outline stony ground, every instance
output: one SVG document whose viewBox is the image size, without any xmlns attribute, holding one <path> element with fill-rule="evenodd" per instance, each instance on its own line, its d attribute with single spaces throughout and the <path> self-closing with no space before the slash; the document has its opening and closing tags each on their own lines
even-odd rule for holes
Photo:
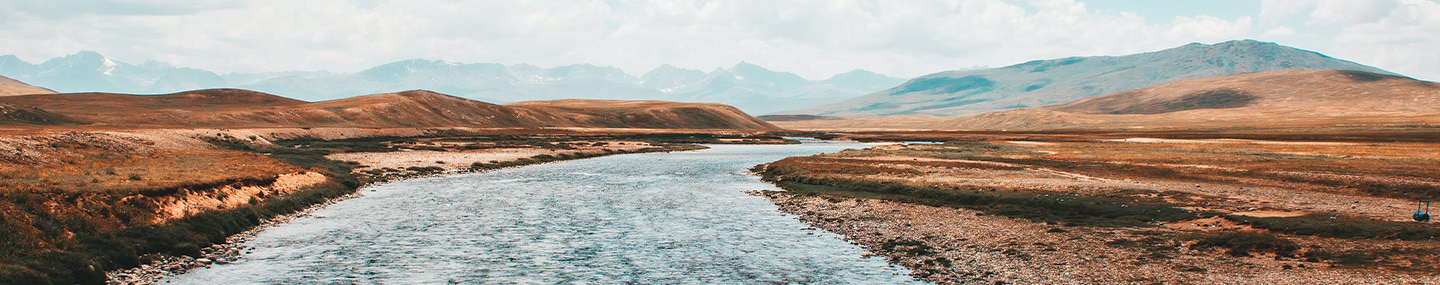
<svg viewBox="0 0 1440 285">
<path fill-rule="evenodd" d="M 1234 257 L 1213 252 L 1191 250 L 1179 242 L 1148 241 L 1166 228 L 1140 230 L 1107 228 L 1065 227 L 985 214 L 972 210 L 928 206 L 869 199 L 847 198 L 818 195 L 800 195 L 769 191 L 756 193 L 768 197 L 785 212 L 798 215 L 800 219 L 816 227 L 847 236 L 867 248 L 874 254 L 888 257 L 895 263 L 911 268 L 919 278 L 941 284 L 995 283 L 1040 284 L 1169 284 L 1176 283 L 1215 284 L 1427 284 L 1440 283 L 1440 276 L 1355 269 L 1332 269 L 1326 264 L 1269 255 Z"/>
</svg>

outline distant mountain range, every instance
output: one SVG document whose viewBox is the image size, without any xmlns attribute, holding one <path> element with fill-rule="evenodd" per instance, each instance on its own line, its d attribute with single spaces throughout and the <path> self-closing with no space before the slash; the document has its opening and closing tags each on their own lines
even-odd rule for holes
<svg viewBox="0 0 1440 285">
<path fill-rule="evenodd" d="M 1121 56 L 1074 57 L 1049 60 L 1038 60 L 1000 68 L 948 71 L 923 76 L 886 90 L 832 104 L 780 113 L 837 116 L 873 116 L 906 114 L 951 115 L 972 114 L 1060 103 L 1179 80 L 1265 71 L 1308 69 L 1349 70 L 1388 75 L 1395 74 L 1380 69 L 1330 57 L 1317 53 L 1266 42 L 1242 40 L 1209 45 L 1194 43 L 1161 51 Z"/>
<path fill-rule="evenodd" d="M 435 60 L 414 59 L 385 64 L 354 73 L 304 72 L 286 72 L 219 75 L 206 70 L 177 67 L 154 61 L 136 65 L 113 59 L 92 51 L 82 51 L 36 64 L 25 62 L 12 55 L 0 56 L 0 74 L 38 86 L 50 88 L 63 93 L 96 92 L 159 94 L 209 88 L 239 88 L 259 91 L 310 101 L 319 101 L 406 90 L 423 89 L 495 103 L 535 100 L 575 99 L 663 100 L 689 102 L 711 102 L 728 104 L 752 114 L 764 114 L 834 102 L 893 87 L 905 80 L 860 70 L 844 73 L 825 80 L 811 81 L 791 73 L 774 71 L 749 63 L 742 62 L 728 69 L 720 68 L 707 72 L 664 65 L 637 77 L 616 68 L 583 64 L 546 68 L 526 64 L 508 65 L 489 63 L 462 64 Z"/>
<path fill-rule="evenodd" d="M 797 115 L 773 115 L 760 117 L 783 128 L 806 130 L 925 129 L 972 130 L 1109 130 L 1142 131 L 1243 129 L 1247 130 L 1349 128 L 1376 130 L 1392 128 L 1432 128 L 1440 123 L 1440 83 L 1420 81 L 1406 77 L 1357 71 L 1331 70 L 1283 70 L 1181 80 L 1058 104 L 977 114 L 943 117 L 924 114 L 859 117 L 832 117 Z"/>
</svg>

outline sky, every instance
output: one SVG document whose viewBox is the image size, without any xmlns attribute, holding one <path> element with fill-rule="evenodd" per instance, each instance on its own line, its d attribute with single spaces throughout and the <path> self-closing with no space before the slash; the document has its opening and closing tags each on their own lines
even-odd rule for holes
<svg viewBox="0 0 1440 285">
<path fill-rule="evenodd" d="M 731 66 L 743 61 L 817 80 L 857 68 L 894 76 L 911 77 L 947 70 L 1003 66 L 1031 60 L 1073 56 L 1120 55 L 1159 50 L 1194 42 L 1211 43 L 1242 39 L 1275 42 L 1373 66 L 1425 80 L 1440 79 L 1440 0 L 1162 0 L 1148 1 L 1086 0 L 948 0 L 944 1 L 752 0 L 719 1 L 667 0 L 525 1 L 393 0 L 0 0 L 0 54 L 12 54 L 32 63 L 88 49 L 131 64 L 151 60 L 223 73 L 313 70 L 352 72 L 394 61 L 417 58 L 466 63 L 532 64 L 547 67 L 584 63 L 617 67 L 637 76 L 663 64 L 707 71 Z"/>
</svg>

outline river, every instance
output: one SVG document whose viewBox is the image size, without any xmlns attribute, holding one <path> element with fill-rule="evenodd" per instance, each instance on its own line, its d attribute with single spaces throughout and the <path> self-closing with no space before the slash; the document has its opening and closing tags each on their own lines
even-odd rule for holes
<svg viewBox="0 0 1440 285">
<path fill-rule="evenodd" d="M 866 146 L 854 143 L 807 143 L 800 145 L 717 145 L 702 151 L 622 155 L 511 168 L 488 172 L 408 180 L 363 188 L 363 195 L 315 210 L 311 214 L 262 231 L 246 245 L 255 248 L 239 262 L 197 269 L 169 280 L 173 284 L 435 284 L 439 283 L 528 284 L 700 283 L 704 284 L 761 283 L 817 283 L 876 284 L 917 283 L 904 268 L 891 266 L 881 257 L 862 258 L 863 249 L 838 235 L 815 229 L 781 212 L 766 199 L 745 194 L 745 190 L 777 190 L 746 171 L 751 166 L 783 158 Z"/>
</svg>

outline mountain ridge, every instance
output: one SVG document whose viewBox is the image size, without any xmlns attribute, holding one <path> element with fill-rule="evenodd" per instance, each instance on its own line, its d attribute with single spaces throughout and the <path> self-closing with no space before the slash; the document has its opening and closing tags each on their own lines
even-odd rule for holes
<svg viewBox="0 0 1440 285">
<path fill-rule="evenodd" d="M 777 123 L 783 127 L 802 129 L 874 128 L 973 130 L 1123 130 L 1290 129 L 1390 126 L 1415 126 L 1440 125 L 1440 83 L 1422 81 L 1402 76 L 1345 70 L 1281 70 L 1180 80 L 1063 103 L 995 112 L 945 117 L 926 115 L 896 115 L 880 117 L 852 117 L 835 120 L 814 120 Z"/>
<path fill-rule="evenodd" d="M 1394 75 L 1387 71 L 1331 57 L 1311 51 L 1254 40 L 1239 40 L 1210 44 L 1192 43 L 1164 50 L 1120 56 L 1071 57 L 1045 60 L 1035 60 L 999 68 L 945 71 L 918 77 L 896 87 L 828 105 L 784 112 L 780 114 L 807 114 L 833 116 L 867 116 L 908 114 L 961 115 L 1053 104 L 1155 85 L 1178 80 L 1253 72 L 1300 69 L 1342 69 Z"/>
</svg>

